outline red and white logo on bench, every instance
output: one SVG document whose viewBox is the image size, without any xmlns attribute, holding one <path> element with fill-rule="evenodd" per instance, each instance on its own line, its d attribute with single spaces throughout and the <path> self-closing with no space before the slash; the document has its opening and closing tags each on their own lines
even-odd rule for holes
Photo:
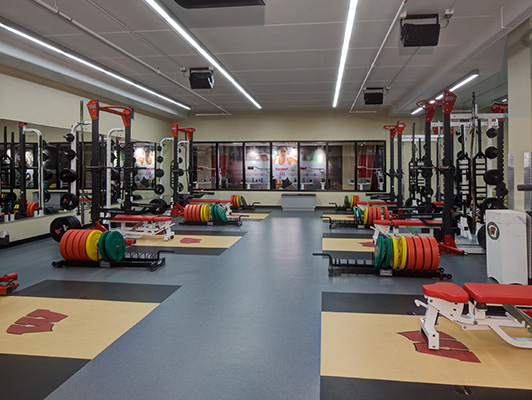
<svg viewBox="0 0 532 400">
<path fill-rule="evenodd" d="M 17 320 L 17 321 L 8 328 L 6 332 L 12 334 L 18 334 L 42 332 L 51 332 L 55 322 L 58 322 L 67 317 L 67 315 L 62 314 L 43 309 L 38 309 Z"/>
</svg>

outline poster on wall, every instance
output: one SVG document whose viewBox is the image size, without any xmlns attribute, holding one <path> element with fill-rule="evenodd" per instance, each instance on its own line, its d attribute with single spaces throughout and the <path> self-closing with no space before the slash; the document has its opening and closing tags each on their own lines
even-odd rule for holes
<svg viewBox="0 0 532 400">
<path fill-rule="evenodd" d="M 284 143 L 273 143 L 272 152 L 272 176 L 275 189 L 284 190 L 297 190 L 298 164 L 297 142 L 286 142 Z"/>
<path fill-rule="evenodd" d="M 136 186 L 135 190 L 144 189 L 152 189 L 155 182 L 155 160 L 154 156 L 155 150 L 155 144 L 151 143 L 139 143 L 133 143 L 133 149 L 134 167 L 137 168 L 137 173 L 134 177 L 134 183 Z"/>
</svg>

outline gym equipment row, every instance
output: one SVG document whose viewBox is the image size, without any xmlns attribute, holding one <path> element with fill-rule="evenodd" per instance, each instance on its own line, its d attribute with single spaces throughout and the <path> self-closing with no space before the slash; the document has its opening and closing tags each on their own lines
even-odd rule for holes
<svg viewBox="0 0 532 400">
<path fill-rule="evenodd" d="M 231 207 L 232 210 L 236 210 L 240 209 L 245 210 L 255 210 L 256 206 L 256 204 L 260 204 L 260 202 L 254 202 L 250 205 L 248 205 L 248 204 L 243 196 L 239 195 L 231 195 L 230 201 Z"/>
<path fill-rule="evenodd" d="M 358 195 L 353 195 L 350 197 L 346 195 L 344 198 L 344 201 L 342 205 L 337 205 L 339 204 L 332 202 L 328 204 L 330 204 L 335 206 L 335 211 L 345 211 L 352 210 L 355 205 L 360 201 L 360 199 Z"/>
<path fill-rule="evenodd" d="M 184 222 L 181 224 L 189 224 L 196 225 L 200 224 L 215 225 L 223 225 L 232 224 L 240 226 L 242 224 L 241 215 L 236 218 L 231 218 L 227 216 L 226 210 L 221 204 L 214 204 L 210 206 L 207 204 L 187 204 L 184 209 Z"/>
<path fill-rule="evenodd" d="M 443 279 L 451 279 L 453 275 L 445 274 L 444 269 L 439 267 L 439 245 L 434 237 L 421 236 L 379 236 L 376 241 L 375 249 L 370 260 L 366 259 L 343 260 L 338 258 L 334 258 L 328 253 L 313 253 L 313 256 L 327 257 L 329 261 L 328 270 L 328 276 L 341 275 L 342 273 L 351 274 L 414 277 Z"/>
<path fill-rule="evenodd" d="M 393 215 L 389 210 L 387 205 L 383 207 L 367 205 L 362 209 L 355 204 L 358 202 L 352 199 L 358 195 L 351 198 L 354 205 L 351 209 L 353 213 L 353 219 L 334 219 L 328 216 L 322 216 L 322 219 L 328 220 L 329 228 L 361 228 L 359 227 L 369 228 L 373 226 L 375 221 L 383 219 L 386 220 L 391 220 Z"/>
</svg>

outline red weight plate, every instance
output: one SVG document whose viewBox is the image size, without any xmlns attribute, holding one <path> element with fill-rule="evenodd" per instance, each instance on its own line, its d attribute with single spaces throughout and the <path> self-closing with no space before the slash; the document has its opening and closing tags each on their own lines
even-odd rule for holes
<svg viewBox="0 0 532 400">
<path fill-rule="evenodd" d="M 373 224 L 374 216 L 374 211 L 375 213 L 374 207 L 370 206 L 367 207 L 369 207 L 368 218 L 368 224 L 367 224 L 370 228 Z"/>
<path fill-rule="evenodd" d="M 191 206 L 192 205 L 188 204 L 185 206 L 184 217 L 186 222 L 190 221 L 190 217 L 189 214 Z"/>
<path fill-rule="evenodd" d="M 429 237 L 421 237 L 422 247 L 423 245 L 424 259 L 422 269 L 424 271 L 430 271 L 432 264 L 432 252 L 430 242 L 428 238 Z"/>
<path fill-rule="evenodd" d="M 413 270 L 415 266 L 416 261 L 416 257 L 415 244 L 413 238 L 413 237 L 406 236 L 407 246 L 407 260 L 406 269 L 409 270 Z"/>
<path fill-rule="evenodd" d="M 197 205 L 195 205 L 194 211 L 194 215 L 193 220 L 197 222 L 201 222 L 200 212 L 201 208 L 201 205 L 199 204 Z"/>
<path fill-rule="evenodd" d="M 390 215 L 389 211 L 387 207 L 384 207 L 384 219 L 386 220 L 390 220 Z"/>
<path fill-rule="evenodd" d="M 86 251 L 86 243 L 88 235 L 93 231 L 91 230 L 84 230 L 82 234 L 80 236 L 78 240 L 78 251 L 80 255 L 80 259 L 83 260 L 90 261 L 90 259 Z"/>
<path fill-rule="evenodd" d="M 231 195 L 231 204 L 232 208 L 236 208 L 235 209 L 237 208 L 236 205 L 235 199 L 236 195 Z"/>
<path fill-rule="evenodd" d="M 84 230 L 78 229 L 80 230 L 75 230 L 75 232 L 71 237 L 70 253 L 72 257 L 73 260 L 81 260 L 81 256 L 79 253 L 79 239 Z"/>
<path fill-rule="evenodd" d="M 376 207 L 376 213 L 377 215 L 376 220 L 380 220 L 382 217 L 382 211 L 380 207 Z"/>
<path fill-rule="evenodd" d="M 414 270 L 419 271 L 423 269 L 424 257 L 423 243 L 422 242 L 420 237 L 415 237 L 413 238 L 415 246 L 416 258 L 415 266 Z"/>
<path fill-rule="evenodd" d="M 68 255 L 66 251 L 66 246 L 68 239 L 68 235 L 69 237 L 72 233 L 72 230 L 67 230 L 63 235 L 60 242 L 60 253 L 64 260 L 65 259 L 66 260 Z"/>
<path fill-rule="evenodd" d="M 72 232 L 67 239 L 65 250 L 65 252 L 68 258 L 68 260 L 75 260 L 75 256 L 73 252 L 73 240 L 78 233 L 79 229 L 73 229 Z"/>
<path fill-rule="evenodd" d="M 437 240 L 433 237 L 429 237 L 429 239 L 431 246 L 432 254 L 432 258 L 431 271 L 435 271 L 438 269 L 439 265 L 439 248 Z"/>
</svg>

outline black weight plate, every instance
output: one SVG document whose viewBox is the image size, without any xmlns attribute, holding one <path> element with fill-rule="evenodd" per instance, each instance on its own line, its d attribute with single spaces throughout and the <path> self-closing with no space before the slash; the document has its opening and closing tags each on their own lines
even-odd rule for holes
<svg viewBox="0 0 532 400">
<path fill-rule="evenodd" d="M 68 217 L 61 217 L 54 219 L 50 225 L 50 235 L 56 242 L 60 242 L 62 237 L 67 230 L 74 229 L 81 229 L 81 223 L 76 217 L 70 216 Z"/>
<path fill-rule="evenodd" d="M 156 184 L 154 188 L 154 192 L 158 195 L 162 195 L 165 191 L 165 189 L 163 185 L 161 184 Z"/>
<path fill-rule="evenodd" d="M 46 188 L 43 192 L 44 197 L 44 201 L 45 203 L 49 202 L 50 198 L 51 200 L 51 195 L 49 191 Z"/>
<path fill-rule="evenodd" d="M 61 196 L 60 202 L 60 206 L 64 209 L 68 210 L 72 210 L 77 207 L 79 203 L 79 199 L 74 194 L 70 193 L 66 193 Z"/>
<path fill-rule="evenodd" d="M 115 180 L 116 181 L 120 179 L 120 173 L 119 169 L 115 168 L 111 168 L 111 180 Z"/>
<path fill-rule="evenodd" d="M 162 146 L 158 145 L 156 148 L 157 151 L 160 152 L 162 151 Z"/>
<path fill-rule="evenodd" d="M 159 168 L 155 170 L 155 176 L 159 178 L 163 177 L 164 175 L 164 170 Z"/>
<path fill-rule="evenodd" d="M 183 176 L 185 172 L 183 169 L 178 169 L 178 176 Z"/>
<path fill-rule="evenodd" d="M 68 149 L 63 152 L 64 157 L 68 160 L 71 161 L 76 158 L 76 152 L 72 149 Z"/>
<path fill-rule="evenodd" d="M 157 155 L 156 161 L 159 163 L 163 163 L 164 159 L 163 157 L 159 155 L 158 157 Z"/>
<path fill-rule="evenodd" d="M 485 172 L 483 177 L 486 184 L 491 185 L 496 185 L 502 182 L 503 180 L 503 174 L 498 170 L 490 170 Z"/>
<path fill-rule="evenodd" d="M 59 177 L 61 181 L 65 182 L 70 183 L 74 182 L 77 178 L 77 174 L 75 170 L 66 168 L 66 169 L 61 170 L 60 175 Z"/>
<path fill-rule="evenodd" d="M 45 168 L 44 170 L 43 168 L 43 176 L 44 180 L 49 180 L 53 178 L 53 171 Z"/>
<path fill-rule="evenodd" d="M 64 137 L 67 141 L 68 142 L 73 142 L 75 140 L 75 136 L 71 133 L 68 133 L 64 135 Z"/>
<path fill-rule="evenodd" d="M 240 196 L 241 207 L 244 208 L 248 207 L 247 206 L 247 203 L 244 197 L 242 196 Z"/>
<path fill-rule="evenodd" d="M 181 157 L 178 158 L 178 163 L 183 163 L 183 158 Z"/>
<path fill-rule="evenodd" d="M 181 183 L 179 183 L 178 187 L 178 191 L 180 192 L 184 191 L 184 185 Z"/>
<path fill-rule="evenodd" d="M 497 148 L 493 146 L 490 146 L 486 148 L 484 153 L 488 159 L 492 159 L 496 158 L 498 154 L 498 150 Z"/>
<path fill-rule="evenodd" d="M 497 131 L 495 128 L 489 128 L 486 132 L 487 137 L 490 138 L 494 138 L 496 137 L 498 132 Z"/>
<path fill-rule="evenodd" d="M 154 199 L 149 202 L 153 205 L 150 208 L 150 212 L 155 215 L 159 215 L 162 214 L 167 211 L 168 207 L 167 203 L 162 199 Z"/>
<path fill-rule="evenodd" d="M 491 198 L 487 198 L 481 203 L 480 207 L 481 209 L 485 214 L 485 210 L 490 209 L 504 209 L 506 208 L 502 200 L 499 199 L 494 197 L 489 197 Z"/>
</svg>

